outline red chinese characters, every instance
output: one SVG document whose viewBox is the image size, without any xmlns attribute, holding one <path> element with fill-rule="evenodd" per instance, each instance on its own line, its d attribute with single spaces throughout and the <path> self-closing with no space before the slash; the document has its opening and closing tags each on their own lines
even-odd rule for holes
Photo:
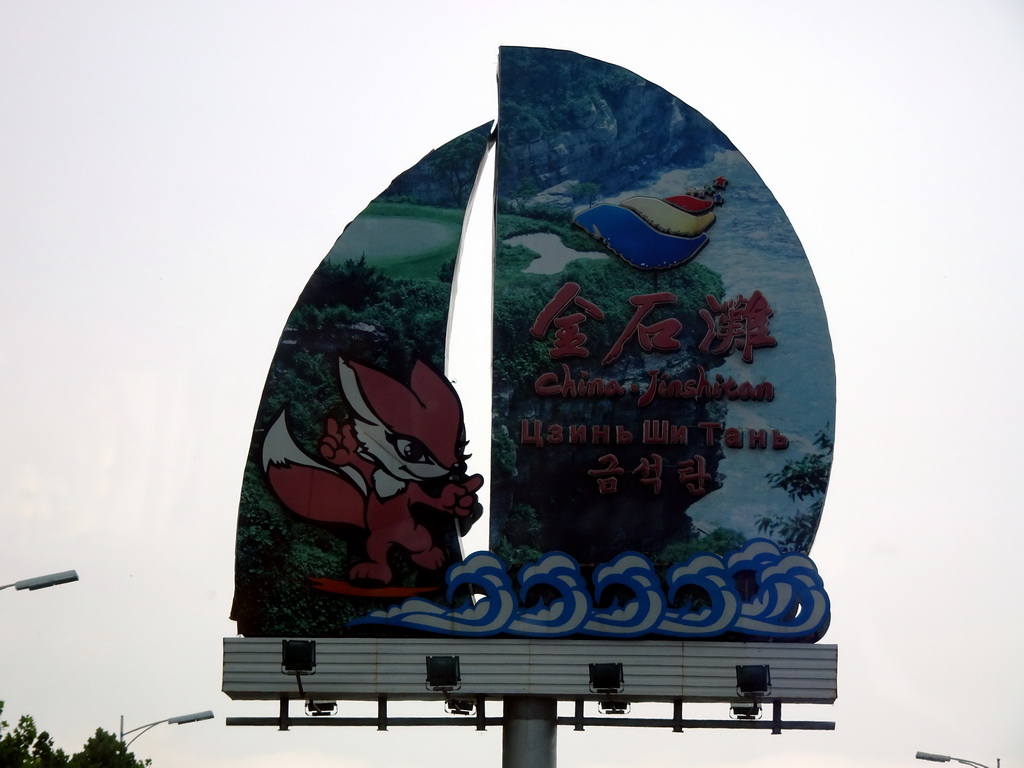
<svg viewBox="0 0 1024 768">
<path fill-rule="evenodd" d="M 748 297 L 740 295 L 733 299 L 721 300 L 711 295 L 705 297 L 709 308 L 699 310 L 699 314 L 708 329 L 698 347 L 702 353 L 723 356 L 739 348 L 744 362 L 752 363 L 754 349 L 777 346 L 776 340 L 769 332 L 769 320 L 775 314 L 767 299 L 758 289 Z M 588 319 L 604 320 L 605 314 L 596 304 L 580 295 L 581 289 L 576 282 L 566 282 L 537 315 L 530 329 L 533 338 L 542 339 L 554 328 L 554 342 L 548 353 L 554 359 L 573 357 L 586 358 L 591 354 L 586 344 L 588 338 L 581 328 Z M 628 300 L 635 309 L 633 315 L 601 361 L 603 365 L 609 365 L 621 356 L 627 344 L 633 339 L 646 352 L 675 352 L 682 346 L 678 338 L 684 327 L 678 318 L 647 319 L 661 306 L 673 304 L 678 300 L 675 294 L 664 291 L 631 296 Z"/>
<path fill-rule="evenodd" d="M 530 331 L 531 335 L 539 339 L 544 337 L 551 325 L 555 326 L 555 345 L 550 351 L 551 358 L 574 357 L 588 357 L 590 353 L 584 346 L 587 336 L 580 331 L 580 326 L 588 316 L 601 321 L 604 316 L 603 312 L 591 302 L 579 296 L 580 286 L 573 282 L 567 282 L 538 315 Z M 572 305 L 583 311 L 563 315 Z"/>
<path fill-rule="evenodd" d="M 539 339 L 543 339 L 551 327 L 555 328 L 554 346 L 548 351 L 552 358 L 575 357 L 589 357 L 590 351 L 584 346 L 588 336 L 581 331 L 581 325 L 589 318 L 604 320 L 604 312 L 592 302 L 580 296 L 580 286 L 574 282 L 567 282 L 539 313 L 530 329 L 531 335 Z M 631 296 L 628 301 L 637 309 L 630 321 L 602 360 L 602 364 L 608 365 L 621 355 L 626 343 L 635 336 L 642 349 L 649 352 L 655 350 L 663 352 L 674 351 L 680 349 L 680 343 L 676 337 L 683 327 L 679 319 L 669 318 L 650 323 L 644 322 L 653 309 L 662 304 L 674 303 L 677 297 L 668 291 L 649 294 Z"/>
<path fill-rule="evenodd" d="M 682 329 L 682 323 L 676 318 L 670 318 L 646 325 L 642 322 L 653 309 L 660 304 L 674 303 L 677 297 L 668 291 L 659 293 L 631 296 L 628 302 L 637 308 L 633 317 L 601 363 L 608 365 L 621 355 L 625 343 L 635 334 L 640 345 L 647 352 L 655 351 L 666 352 L 678 350 L 681 344 L 675 337 Z"/>
<path fill-rule="evenodd" d="M 740 295 L 735 299 L 720 302 L 710 295 L 705 298 L 712 311 L 702 309 L 699 313 L 707 325 L 707 333 L 698 348 L 703 352 L 718 355 L 728 354 L 733 348 L 742 350 L 742 360 L 747 363 L 753 363 L 753 349 L 776 346 L 777 342 L 769 333 L 768 324 L 770 318 L 774 313 L 767 300 L 759 290 L 755 290 L 748 299 Z M 713 348 L 711 343 L 718 341 Z"/>
</svg>

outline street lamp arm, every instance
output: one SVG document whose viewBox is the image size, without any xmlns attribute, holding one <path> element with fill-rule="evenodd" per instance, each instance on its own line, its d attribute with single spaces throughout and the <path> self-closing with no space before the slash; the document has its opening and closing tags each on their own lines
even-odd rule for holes
<svg viewBox="0 0 1024 768">
<path fill-rule="evenodd" d="M 150 729 L 160 724 L 166 723 L 175 724 L 185 724 L 214 718 L 214 713 L 209 710 L 200 712 L 176 716 L 160 720 L 125 731 L 123 727 L 123 715 L 121 718 L 121 730 L 120 735 L 122 743 L 126 736 L 133 733 L 139 732 L 126 744 L 126 748 L 131 745 L 134 741 Z"/>
<path fill-rule="evenodd" d="M 916 754 L 916 759 L 938 762 L 948 762 L 952 761 L 971 766 L 975 768 L 989 768 L 986 765 L 965 759 L 947 755 L 943 755 L 918 751 Z"/>
<path fill-rule="evenodd" d="M 121 737 L 122 743 L 124 740 L 124 736 L 135 732 L 136 731 L 141 731 L 125 744 L 126 749 L 138 738 L 146 732 L 157 725 L 167 722 L 169 720 L 162 720 L 122 733 Z"/>
</svg>

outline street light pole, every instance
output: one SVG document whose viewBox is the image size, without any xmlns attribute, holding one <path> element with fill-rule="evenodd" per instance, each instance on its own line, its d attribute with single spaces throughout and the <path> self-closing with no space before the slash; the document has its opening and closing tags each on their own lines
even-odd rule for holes
<svg viewBox="0 0 1024 768">
<path fill-rule="evenodd" d="M 978 768 L 989 768 L 986 765 L 965 759 L 951 756 L 918 751 L 916 754 L 916 759 L 937 762 L 948 762 L 953 761 Z M 1001 760 L 997 757 L 997 768 L 1000 767 Z"/>
<path fill-rule="evenodd" d="M 77 581 L 79 578 L 75 570 L 70 570 L 22 580 L 16 582 L 4 585 L 0 585 L 0 591 L 13 586 L 17 590 L 27 589 L 31 591 L 61 584 Z"/>
<path fill-rule="evenodd" d="M 124 746 L 128 747 L 138 738 L 150 729 L 162 723 L 177 724 L 182 724 L 200 721 L 214 718 L 214 713 L 209 710 L 205 711 L 172 717 L 157 721 L 126 731 L 124 729 L 124 716 L 122 715 L 120 719 L 120 740 L 124 743 L 125 736 L 140 731 Z"/>
</svg>

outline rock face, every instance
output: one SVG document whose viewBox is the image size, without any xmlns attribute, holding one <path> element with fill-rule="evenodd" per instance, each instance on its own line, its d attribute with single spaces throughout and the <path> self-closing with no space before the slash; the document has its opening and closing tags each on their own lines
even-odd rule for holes
<svg viewBox="0 0 1024 768">
<path fill-rule="evenodd" d="M 598 194 L 608 194 L 633 181 L 651 175 L 668 165 L 693 166 L 704 164 L 717 149 L 733 149 L 728 139 L 697 112 L 661 88 L 629 73 L 613 80 L 586 77 L 585 68 L 570 78 L 557 76 L 566 65 L 558 50 L 502 48 L 502 69 L 516 74 L 501 82 L 504 109 L 499 127 L 499 143 L 506 151 L 497 158 L 504 168 L 503 179 L 531 177 L 538 180 L 540 193 L 566 182 L 598 185 Z M 581 202 L 557 191 L 548 202 L 563 205 Z M 499 185 L 499 195 L 514 197 L 518 190 Z"/>
<path fill-rule="evenodd" d="M 479 158 L 485 150 L 489 139 L 492 123 L 488 122 L 456 138 L 442 147 L 431 152 L 418 163 L 395 178 L 379 199 L 409 201 L 420 204 L 451 208 L 463 208 L 466 204 L 478 171 Z"/>
</svg>

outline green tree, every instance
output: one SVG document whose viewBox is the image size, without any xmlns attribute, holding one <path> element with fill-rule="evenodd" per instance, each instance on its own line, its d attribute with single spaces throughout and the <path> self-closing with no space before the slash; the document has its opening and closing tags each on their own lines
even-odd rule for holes
<svg viewBox="0 0 1024 768">
<path fill-rule="evenodd" d="M 68 758 L 62 749 L 55 749 L 52 739 L 47 732 L 43 731 L 38 735 L 35 743 L 32 749 L 32 756 L 38 768 L 62 768 L 68 765 Z"/>
<path fill-rule="evenodd" d="M 150 760 L 140 761 L 127 749 L 126 744 L 112 734 L 98 727 L 95 734 L 85 743 L 82 751 L 73 755 L 67 765 L 71 768 L 145 768 L 150 765 Z"/>
<path fill-rule="evenodd" d="M 833 442 L 825 430 L 821 430 L 816 437 L 813 444 L 820 450 L 805 455 L 801 459 L 787 462 L 781 471 L 766 475 L 772 487 L 785 490 L 793 501 L 800 501 L 811 498 L 815 499 L 807 509 L 799 512 L 788 518 L 764 516 L 758 523 L 758 531 L 774 537 L 782 548 L 805 552 L 809 550 L 821 516 L 832 462 Z"/>
<path fill-rule="evenodd" d="M 695 555 L 705 553 L 724 554 L 732 550 L 738 549 L 744 544 L 746 537 L 738 531 L 726 528 L 718 528 L 705 535 L 695 533 L 691 540 L 674 542 L 665 547 L 658 555 L 657 559 L 661 562 L 672 563 L 686 563 Z"/>
<path fill-rule="evenodd" d="M 542 191 L 537 186 L 533 178 L 529 176 L 524 176 L 522 180 L 514 190 L 509 194 L 509 201 L 514 211 L 521 212 L 525 207 L 527 202 Z"/>
<path fill-rule="evenodd" d="M 149 760 L 139 761 L 115 735 L 98 728 L 96 734 L 87 741 L 82 750 L 69 758 L 63 750 L 55 748 L 52 737 L 45 731 L 39 732 L 32 716 L 24 715 L 19 718 L 17 726 L 12 729 L 0 718 L 0 768 L 145 768 L 151 764 Z M 0 701 L 0 717 L 3 712 L 4 702 Z"/>
<path fill-rule="evenodd" d="M 14 729 L 9 729 L 8 723 L 0 720 L 0 768 L 56 768 L 67 765 L 67 757 L 61 750 L 54 750 L 51 737 L 45 732 L 39 733 L 32 716 L 22 715 Z M 0 716 L 3 710 L 3 702 L 0 702 Z"/>
<path fill-rule="evenodd" d="M 481 149 L 481 138 L 471 131 L 448 143 L 435 151 L 435 168 L 446 181 L 452 204 L 457 208 L 465 205 L 469 191 L 476 177 Z"/>
<path fill-rule="evenodd" d="M 583 182 L 570 185 L 569 192 L 576 204 L 584 203 L 588 206 L 592 206 L 599 195 L 600 188 L 597 183 L 589 182 Z"/>
</svg>

